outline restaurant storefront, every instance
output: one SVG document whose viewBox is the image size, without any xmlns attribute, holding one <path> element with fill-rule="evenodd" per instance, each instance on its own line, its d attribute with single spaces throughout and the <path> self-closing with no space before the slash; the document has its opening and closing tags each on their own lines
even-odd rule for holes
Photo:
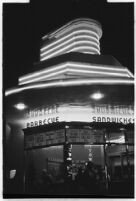
<svg viewBox="0 0 136 201">
<path fill-rule="evenodd" d="M 116 196 L 133 197 L 134 193 L 134 78 L 131 72 L 127 68 L 122 66 L 117 60 L 110 56 L 99 55 L 100 53 L 99 40 L 102 35 L 101 25 L 96 21 L 89 19 L 74 20 L 55 32 L 43 37 L 43 47 L 41 48 L 40 61 L 36 66 L 39 70 L 20 77 L 18 88 L 6 90 L 5 111 L 5 134 L 4 138 L 5 152 L 4 162 L 5 194 L 41 195 L 45 196 L 50 195 L 85 195 L 102 197 L 103 196 Z M 81 177 L 90 165 L 95 175 L 95 187 L 92 193 L 86 182 L 89 178 Z M 53 183 L 50 186 L 47 181 L 47 173 L 48 179 Z"/>
<path fill-rule="evenodd" d="M 15 108 L 12 107 L 12 116 L 11 113 L 11 106 L 9 106 L 10 116 L 8 120 L 11 130 L 9 135 L 13 135 L 14 130 L 17 130 L 13 137 L 14 145 L 19 143 L 15 139 L 18 134 L 23 135 L 19 140 L 24 140 L 24 173 L 23 171 L 25 186 L 25 193 L 45 193 L 39 188 L 42 178 L 43 171 L 46 170 L 51 174 L 55 181 L 58 182 L 67 177 L 74 181 L 75 181 L 79 169 L 85 170 L 86 166 L 89 161 L 93 163 L 99 171 L 100 181 L 100 191 L 111 190 L 113 194 L 118 191 L 123 194 L 128 193 L 128 190 L 122 192 L 120 185 L 121 182 L 133 181 L 134 175 L 134 109 L 132 103 L 132 95 L 133 85 L 127 85 L 125 87 L 121 85 L 110 85 L 110 90 L 107 91 L 108 86 L 94 85 L 96 86 L 81 86 L 50 89 L 50 97 L 47 98 L 49 92 L 41 89 L 40 90 L 26 91 L 21 93 L 21 98 L 24 97 L 24 101 L 27 106 L 30 105 L 25 110 L 20 112 Z M 98 89 L 104 97 L 97 101 L 92 98 L 92 94 Z M 12 106 L 19 97 L 19 94 L 17 94 L 7 98 Z M 122 95 L 120 98 L 120 91 L 122 91 Z M 131 194 L 133 190 L 131 183 Z"/>
</svg>

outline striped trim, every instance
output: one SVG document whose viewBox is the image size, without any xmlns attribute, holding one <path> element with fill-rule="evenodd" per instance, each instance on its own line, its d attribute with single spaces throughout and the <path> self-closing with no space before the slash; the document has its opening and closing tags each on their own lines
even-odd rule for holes
<svg viewBox="0 0 136 201">
<path fill-rule="evenodd" d="M 86 20 L 82 21 L 75 22 L 72 24 L 67 25 L 69 26 L 65 26 L 54 33 L 49 35 L 49 39 L 53 38 L 53 42 L 52 39 L 49 44 L 43 46 L 40 51 L 40 61 L 46 60 L 60 55 L 65 53 L 75 51 L 85 53 L 83 52 L 87 52 L 91 54 L 100 54 L 100 47 L 99 40 L 102 34 L 102 31 L 100 27 L 95 23 L 89 22 L 89 20 L 85 21 Z"/>
<path fill-rule="evenodd" d="M 43 83 L 36 83 L 31 85 L 27 85 L 22 87 L 8 90 L 5 92 L 5 96 L 6 96 L 17 93 L 24 91 L 24 90 L 35 89 L 49 88 L 54 87 L 61 87 L 72 86 L 89 85 L 100 84 L 107 85 L 118 84 L 116 85 L 125 84 L 134 84 L 134 80 L 127 78 L 123 79 L 119 78 L 98 78 L 90 79 L 71 79 L 55 81 Z"/>
<path fill-rule="evenodd" d="M 106 66 L 102 66 L 87 64 L 75 62 L 67 62 L 65 63 L 64 63 L 50 67 L 46 69 L 36 72 L 23 76 L 19 78 L 19 85 L 26 84 L 39 81 L 45 81 L 49 79 L 55 79 L 57 75 L 64 74 L 68 74 L 73 72 L 73 74 L 74 76 L 76 72 L 77 77 L 79 75 L 83 77 L 85 76 L 88 77 L 92 77 L 94 73 L 98 77 L 104 76 L 113 77 L 128 77 L 133 78 L 132 74 L 127 68 L 123 68 L 119 67 L 117 68 Z"/>
</svg>

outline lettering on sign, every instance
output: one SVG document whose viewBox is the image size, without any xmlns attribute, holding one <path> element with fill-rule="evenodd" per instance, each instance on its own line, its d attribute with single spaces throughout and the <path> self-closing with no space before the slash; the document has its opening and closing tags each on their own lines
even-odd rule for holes
<svg viewBox="0 0 136 201">
<path fill-rule="evenodd" d="M 98 114 L 108 114 L 123 115 L 133 115 L 134 113 L 134 108 L 131 106 L 126 107 L 128 106 L 121 106 L 123 105 L 118 106 L 104 105 L 106 106 L 102 105 L 100 106 L 95 106 L 93 112 L 93 113 Z"/>
<path fill-rule="evenodd" d="M 50 131 L 42 133 L 35 134 L 29 135 L 25 135 L 25 147 L 26 149 L 35 147 L 44 146 L 56 144 L 63 143 L 65 142 L 65 133 L 64 129 L 59 129 L 61 130 Z"/>
<path fill-rule="evenodd" d="M 52 114 L 57 114 L 58 113 L 57 106 L 52 106 L 48 107 L 44 107 L 32 110 L 28 110 L 26 115 L 28 119 L 29 118 L 32 118 L 37 117 L 44 116 Z"/>
<path fill-rule="evenodd" d="M 87 143 L 91 144 L 96 143 L 103 143 L 103 131 L 99 130 L 95 131 L 90 129 L 68 129 L 67 132 L 67 138 L 68 142 L 73 143 L 79 143 L 77 142 L 83 143 Z"/>
<path fill-rule="evenodd" d="M 61 130 L 47 131 L 49 132 L 39 133 L 37 134 L 25 135 L 25 147 L 26 149 L 31 148 L 42 146 L 48 146 L 58 144 L 63 144 L 65 141 L 65 130 L 63 129 L 59 129 Z M 66 131 L 67 141 L 70 143 L 83 143 L 87 144 L 102 143 L 104 142 L 103 137 L 103 131 L 101 130 L 82 129 L 66 129 Z"/>
<path fill-rule="evenodd" d="M 120 117 L 121 118 L 113 117 L 101 117 L 99 116 L 95 117 L 96 116 L 92 117 L 93 122 L 111 122 L 120 123 L 127 124 L 132 123 L 133 125 L 134 121 L 134 118 L 130 118 Z"/>
<path fill-rule="evenodd" d="M 58 117 L 45 118 L 47 119 L 30 122 L 27 122 L 27 128 L 30 127 L 34 127 L 43 125 L 47 124 L 51 124 L 55 122 L 59 122 L 59 117 L 57 116 Z"/>
<path fill-rule="evenodd" d="M 134 124 L 134 110 L 133 106 L 113 105 L 114 106 L 104 104 L 102 105 L 95 105 L 94 107 L 88 106 L 73 106 L 69 105 L 65 106 L 58 106 L 60 107 L 54 106 L 45 108 L 45 107 L 39 109 L 29 110 L 27 113 L 27 118 L 25 119 L 26 125 L 26 127 L 34 127 L 43 125 L 47 124 L 51 124 L 57 122 L 64 122 L 62 121 L 69 122 L 73 121 L 88 122 L 112 122 L 126 124 Z"/>
</svg>

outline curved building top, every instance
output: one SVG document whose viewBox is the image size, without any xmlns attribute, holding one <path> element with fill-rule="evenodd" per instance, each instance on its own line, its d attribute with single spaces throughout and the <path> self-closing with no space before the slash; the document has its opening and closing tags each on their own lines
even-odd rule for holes
<svg viewBox="0 0 136 201">
<path fill-rule="evenodd" d="M 7 90 L 5 94 L 7 96 L 15 93 L 19 93 L 26 90 L 39 89 L 44 88 L 63 87 L 101 84 L 102 85 L 134 85 L 134 77 L 127 67 L 120 65 L 118 61 L 116 66 L 112 63 L 113 58 L 108 56 L 100 55 L 100 45 L 99 41 L 102 35 L 102 29 L 100 23 L 94 20 L 86 18 L 80 18 L 70 22 L 53 32 L 48 34 L 42 38 L 43 40 L 43 45 L 40 50 L 40 62 L 36 65 L 37 69 L 19 77 L 18 82 L 19 86 L 15 88 Z"/>
<path fill-rule="evenodd" d="M 40 61 L 42 61 L 70 52 L 76 52 L 92 54 L 100 54 L 100 43 L 99 41 L 102 35 L 102 28 L 99 22 L 96 21 L 88 18 L 78 18 L 78 19 L 70 21 L 70 22 L 53 32 L 44 36 L 42 39 L 43 39 L 43 45 L 40 50 Z"/>
</svg>

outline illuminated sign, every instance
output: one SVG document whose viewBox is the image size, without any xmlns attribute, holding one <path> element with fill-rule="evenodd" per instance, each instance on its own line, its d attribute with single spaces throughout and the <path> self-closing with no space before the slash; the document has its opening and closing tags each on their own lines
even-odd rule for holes
<svg viewBox="0 0 136 201">
<path fill-rule="evenodd" d="M 82 122 L 110 122 L 121 123 L 125 124 L 134 123 L 134 108 L 131 106 L 119 106 L 113 105 L 115 106 L 107 105 L 97 105 L 93 107 L 89 106 L 72 106 L 69 104 L 64 104 L 57 107 L 55 106 L 47 108 L 44 108 L 32 110 L 28 111 L 25 121 L 26 127 L 33 127 L 42 125 L 49 124 L 56 122 L 63 122 L 61 121 L 69 122 L 73 121 Z"/>
<path fill-rule="evenodd" d="M 95 131 L 97 130 L 83 129 L 68 129 L 66 133 L 68 142 L 73 143 L 86 143 L 90 144 L 97 143 L 102 143 L 104 142 L 103 137 L 103 133 L 102 129 L 101 131 L 99 130 Z"/>
<path fill-rule="evenodd" d="M 34 120 L 35 121 L 27 122 L 27 127 L 33 127 L 42 125 L 46 124 L 50 124 L 55 122 L 59 122 L 59 116 L 57 116 L 58 112 L 58 108 L 55 106 L 51 106 L 53 107 L 44 107 L 40 109 L 29 110 L 26 115 L 27 118 L 30 119 Z M 44 119 L 42 118 L 45 117 Z"/>
<path fill-rule="evenodd" d="M 58 144 L 62 144 L 66 141 L 70 143 L 82 143 L 87 144 L 102 143 L 104 142 L 103 137 L 103 131 L 101 130 L 82 129 L 66 129 L 66 131 L 63 129 L 59 129 L 61 130 L 56 130 L 44 132 L 42 133 L 25 135 L 25 149 L 33 148 L 35 147 L 39 147 L 43 146 L 44 147 L 53 145 Z"/>
<path fill-rule="evenodd" d="M 52 114 L 58 113 L 57 107 L 55 106 L 51 106 L 53 107 L 44 107 L 40 109 L 29 110 L 27 113 L 27 117 L 29 118 L 41 116 Z"/>
<path fill-rule="evenodd" d="M 65 133 L 64 129 L 59 129 L 61 130 L 50 131 L 42 133 L 27 135 L 25 135 L 25 149 L 36 147 L 43 146 L 47 146 L 55 144 L 60 144 L 65 142 Z"/>
</svg>

